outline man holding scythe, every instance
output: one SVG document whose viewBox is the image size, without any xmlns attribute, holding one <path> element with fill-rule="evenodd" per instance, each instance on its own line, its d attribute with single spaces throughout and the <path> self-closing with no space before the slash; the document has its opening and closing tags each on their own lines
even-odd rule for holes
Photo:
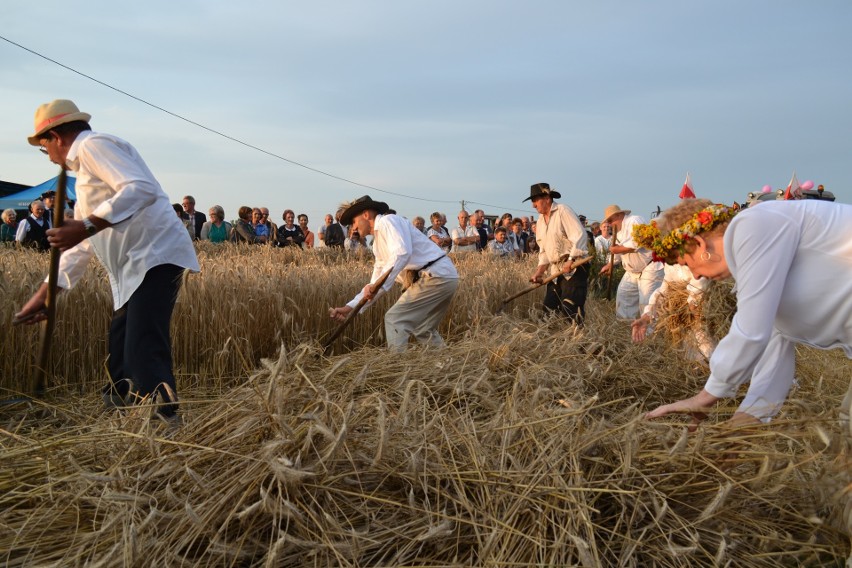
<svg viewBox="0 0 852 568">
<path fill-rule="evenodd" d="M 617 204 L 605 207 L 604 222 L 610 224 L 613 240 L 610 249 L 611 255 L 618 255 L 625 272 L 618 286 L 616 296 L 616 318 L 633 320 L 642 315 L 644 309 L 649 303 L 651 295 L 661 286 L 665 274 L 662 263 L 654 259 L 653 251 L 637 246 L 634 240 L 633 227 L 646 222 L 640 216 L 632 215 L 630 210 L 621 209 Z M 610 274 L 610 282 L 612 277 L 613 261 L 601 268 L 600 275 Z"/>
<path fill-rule="evenodd" d="M 587 294 L 589 267 L 587 263 L 581 264 L 577 262 L 589 255 L 587 234 L 577 215 L 570 207 L 560 204 L 554 204 L 553 200 L 561 197 L 560 193 L 551 189 L 548 183 L 537 183 L 532 185 L 530 195 L 525 201 L 531 200 L 534 208 L 540 215 L 536 224 L 535 238 L 539 248 L 539 262 L 537 268 L 529 282 L 542 283 L 547 272 L 559 276 L 547 283 L 543 306 L 546 313 L 558 312 L 578 325 L 583 325 L 585 313 L 584 307 Z"/>
<path fill-rule="evenodd" d="M 157 397 L 160 404 L 155 414 L 172 423 L 177 409 L 176 385 L 173 373 L 169 326 L 182 275 L 186 269 L 197 272 L 199 265 L 188 233 L 174 212 L 167 196 L 134 147 L 115 136 L 91 131 L 89 114 L 82 113 L 71 100 L 56 100 L 38 107 L 35 116 L 35 131 L 27 141 L 49 156 L 51 161 L 77 173 L 75 218 L 47 231 L 50 246 L 63 252 L 59 264 L 58 286 L 61 290 L 71 288 L 82 276 L 90 258 L 96 254 L 108 273 L 115 306 L 109 333 L 109 370 L 111 382 L 104 390 L 104 401 L 108 407 L 123 406 L 150 396 Z M 48 284 L 44 283 L 16 315 L 16 320 L 31 323 L 43 320 Z"/>
<path fill-rule="evenodd" d="M 389 207 L 386 203 L 373 200 L 366 195 L 340 207 L 339 218 L 341 224 L 354 226 L 362 236 L 373 234 L 374 268 L 370 282 L 345 306 L 329 309 L 330 318 L 343 322 L 363 298 L 369 305 L 391 288 L 395 279 L 405 287 L 405 291 L 385 315 L 385 332 L 389 348 L 393 351 L 404 351 L 411 336 L 421 343 L 442 347 L 445 343 L 437 329 L 448 309 L 458 286 L 458 274 L 453 263 L 437 245 L 405 219 L 389 212 Z M 374 285 L 382 280 L 385 273 L 384 283 L 374 291 Z"/>
</svg>

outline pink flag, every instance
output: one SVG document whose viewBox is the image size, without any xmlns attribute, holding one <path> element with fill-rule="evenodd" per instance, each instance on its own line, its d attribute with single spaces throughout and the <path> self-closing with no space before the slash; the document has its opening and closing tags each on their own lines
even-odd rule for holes
<svg viewBox="0 0 852 568">
<path fill-rule="evenodd" d="M 689 173 L 687 173 L 685 182 L 680 192 L 679 197 L 680 199 L 695 198 L 696 196 L 693 191 L 693 187 L 691 181 Z"/>
<path fill-rule="evenodd" d="M 802 194 L 801 187 L 797 179 L 795 172 L 794 171 L 792 177 L 786 189 L 784 196 L 784 200 L 788 200 L 797 199 L 801 198 Z"/>
</svg>

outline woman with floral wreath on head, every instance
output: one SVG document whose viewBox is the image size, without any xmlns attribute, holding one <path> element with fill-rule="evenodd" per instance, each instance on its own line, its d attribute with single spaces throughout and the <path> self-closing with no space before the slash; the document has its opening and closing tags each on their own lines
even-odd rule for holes
<svg viewBox="0 0 852 568">
<path fill-rule="evenodd" d="M 634 238 L 664 261 L 689 266 L 694 276 L 720 280 L 732 277 L 736 282 L 737 308 L 729 334 L 721 340 L 710 360 L 710 375 L 703 389 L 693 397 L 661 406 L 647 414 L 648 419 L 675 413 L 692 414 L 693 425 L 704 419 L 714 404 L 722 398 L 733 397 L 742 383 L 750 382 L 746 396 L 734 416 L 733 421 L 768 421 L 779 411 L 793 383 L 795 366 L 795 345 L 799 343 L 823 349 L 841 348 L 852 359 L 852 205 L 806 200 L 769 202 L 736 214 L 734 209 L 705 200 L 687 199 L 666 211 L 658 226 L 655 222 L 635 227 Z M 841 410 L 842 420 L 848 421 L 852 392 L 850 387 Z"/>
</svg>

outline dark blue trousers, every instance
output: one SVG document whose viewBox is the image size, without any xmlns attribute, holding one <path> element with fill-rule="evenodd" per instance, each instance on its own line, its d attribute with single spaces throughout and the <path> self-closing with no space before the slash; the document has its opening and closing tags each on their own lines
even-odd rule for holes
<svg viewBox="0 0 852 568">
<path fill-rule="evenodd" d="M 583 264 L 576 269 L 569 279 L 562 275 L 547 285 L 544 301 L 544 309 L 546 313 L 557 312 L 570 319 L 578 325 L 582 326 L 584 321 L 585 313 L 584 307 L 587 295 L 589 270 L 589 264 Z"/>
<path fill-rule="evenodd" d="M 110 327 L 108 368 L 112 382 L 105 390 L 111 390 L 127 400 L 132 385 L 134 395 L 141 397 L 157 392 L 159 403 L 178 402 L 173 400 L 163 385 L 168 385 L 173 393 L 177 392 L 173 371 L 170 335 L 170 322 L 180 285 L 183 268 L 170 264 L 155 266 L 147 272 L 142 283 L 126 304 L 114 312 Z M 178 404 L 168 404 L 159 408 L 160 413 L 166 416 L 174 415 Z"/>
</svg>

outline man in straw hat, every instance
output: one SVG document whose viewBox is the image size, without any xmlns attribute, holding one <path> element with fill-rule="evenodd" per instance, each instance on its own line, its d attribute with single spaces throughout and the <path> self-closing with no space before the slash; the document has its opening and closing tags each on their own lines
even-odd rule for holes
<svg viewBox="0 0 852 568">
<path fill-rule="evenodd" d="M 611 205 L 605 208 L 603 223 L 608 223 L 614 236 L 609 252 L 619 256 L 625 273 L 618 285 L 616 299 L 616 318 L 633 320 L 639 317 L 649 303 L 651 295 L 661 286 L 664 275 L 664 270 L 661 262 L 654 261 L 652 252 L 635 244 L 632 227 L 646 223 L 639 215 L 631 215 L 631 211 L 622 209 L 617 205 Z M 608 263 L 601 269 L 600 274 L 609 274 L 610 264 Z"/>
<path fill-rule="evenodd" d="M 586 231 L 575 212 L 568 206 L 561 204 L 554 204 L 553 200 L 561 197 L 560 193 L 551 189 L 548 183 L 536 183 L 531 186 L 530 196 L 522 201 L 531 201 L 539 216 L 536 224 L 535 237 L 539 250 L 539 262 L 537 268 L 530 281 L 541 284 L 547 272 L 561 275 L 547 284 L 543 307 L 547 313 L 557 312 L 567 317 L 577 324 L 582 325 L 585 314 L 584 308 L 587 292 L 589 265 L 585 264 L 573 269 L 572 262 L 588 255 L 588 244 Z"/>
<path fill-rule="evenodd" d="M 134 147 L 115 136 L 91 131 L 89 114 L 81 112 L 71 100 L 56 100 L 39 107 L 35 114 L 35 130 L 28 140 L 61 167 L 75 172 L 77 201 L 74 219 L 48 231 L 49 245 L 63 251 L 60 262 L 58 286 L 68 290 L 80 279 L 90 258 L 96 254 L 108 272 L 115 308 L 110 327 L 108 368 L 111 382 L 104 390 L 104 402 L 110 407 L 122 406 L 149 396 L 158 397 L 161 404 L 154 415 L 173 422 L 177 408 L 169 331 L 171 316 L 184 269 L 198 272 L 199 266 L 189 235 L 174 211 L 167 196 Z M 33 322 L 43 320 L 47 286 L 43 284 L 16 316 Z"/>
<path fill-rule="evenodd" d="M 385 315 L 385 331 L 389 348 L 394 351 L 403 351 L 413 336 L 418 342 L 443 347 L 444 342 L 438 331 L 438 327 L 449 307 L 458 285 L 458 274 L 453 263 L 437 245 L 405 219 L 389 212 L 389 207 L 386 203 L 373 200 L 366 195 L 341 206 L 339 218 L 342 225 L 352 225 L 362 236 L 373 235 L 374 268 L 370 282 L 347 305 L 331 309 L 329 313 L 332 319 L 342 321 L 364 297 L 371 304 L 391 288 L 395 279 L 405 286 L 408 280 L 414 280 Z M 389 276 L 382 287 L 373 294 L 372 286 L 388 270 Z"/>
</svg>

